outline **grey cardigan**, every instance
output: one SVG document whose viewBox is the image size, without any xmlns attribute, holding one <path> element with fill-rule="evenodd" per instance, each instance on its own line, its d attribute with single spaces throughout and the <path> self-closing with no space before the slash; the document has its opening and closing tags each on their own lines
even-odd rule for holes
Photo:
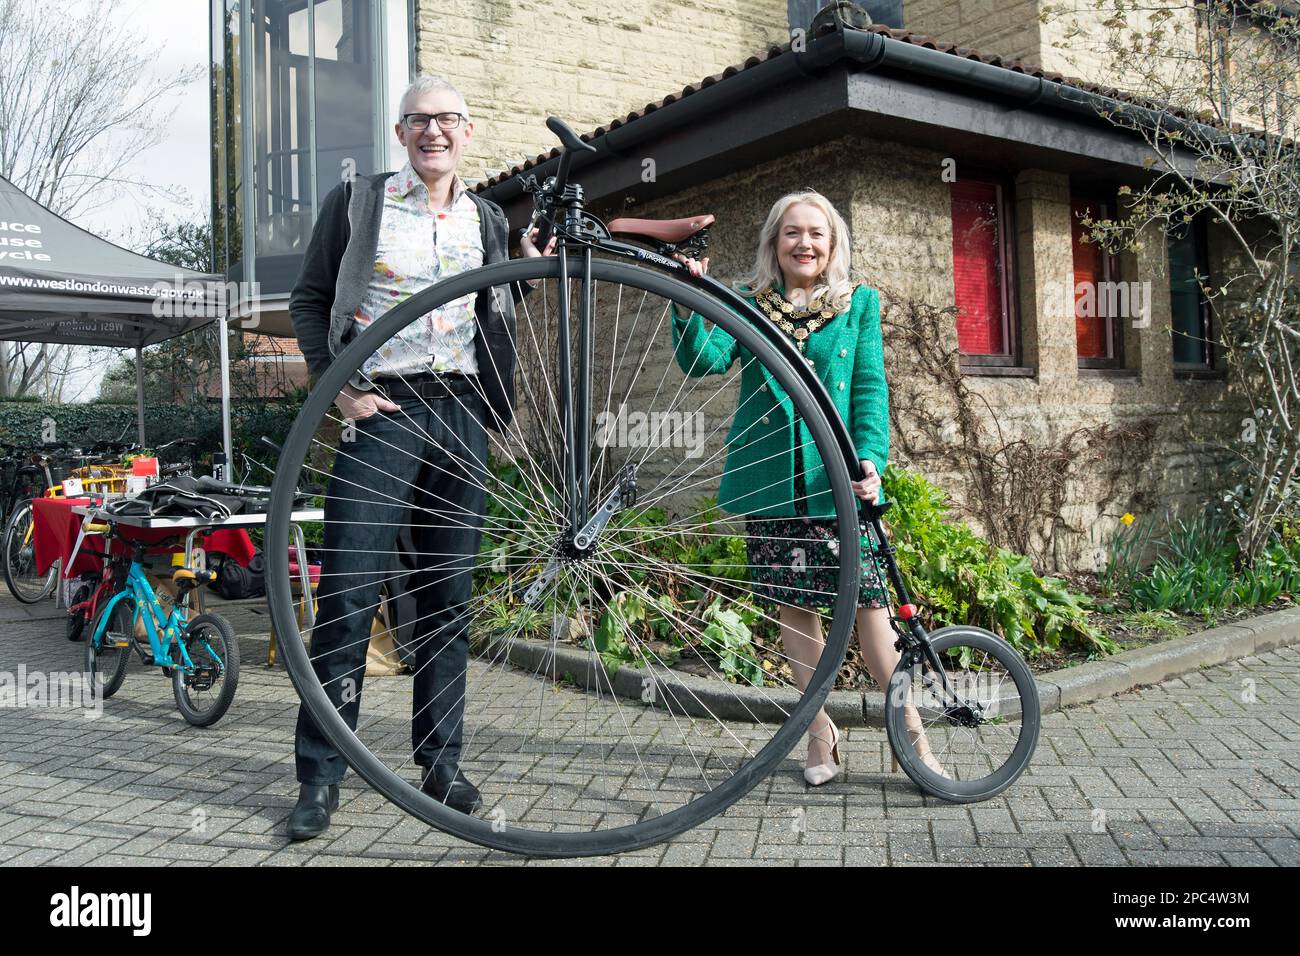
<svg viewBox="0 0 1300 956">
<path fill-rule="evenodd" d="M 322 201 L 300 272 L 289 298 L 289 313 L 301 349 L 314 381 L 359 332 L 355 318 L 374 268 L 383 204 L 384 186 L 391 172 L 357 177 L 355 189 L 349 181 L 335 186 Z M 512 295 L 500 296 L 480 292 L 476 304 L 476 350 L 480 383 L 489 413 L 486 424 L 501 432 L 513 417 L 514 395 L 513 390 L 515 318 L 514 305 L 525 293 L 516 286 Z M 467 193 L 479 209 L 485 265 L 508 258 L 508 221 L 499 206 L 471 191 Z M 356 373 L 349 382 L 362 391 L 372 387 Z"/>
</svg>

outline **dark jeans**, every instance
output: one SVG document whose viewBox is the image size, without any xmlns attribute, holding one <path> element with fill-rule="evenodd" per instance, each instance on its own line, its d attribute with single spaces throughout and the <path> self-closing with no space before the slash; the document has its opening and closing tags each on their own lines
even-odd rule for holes
<svg viewBox="0 0 1300 956">
<path fill-rule="evenodd" d="M 483 473 L 488 457 L 482 400 L 475 394 L 429 399 L 393 393 L 404 411 L 380 414 L 355 422 L 355 440 L 340 440 L 325 507 L 324 555 L 311 648 L 313 667 L 326 692 L 351 729 L 356 729 L 370 633 L 382 581 L 397 571 L 396 538 L 402 527 L 411 524 L 417 560 L 410 588 L 417 598 L 412 727 L 413 763 L 459 765 L 462 742 L 473 565 L 480 543 L 485 498 Z M 339 783 L 346 772 L 345 760 L 323 736 L 303 706 L 299 712 L 295 744 L 297 779 L 303 784 L 324 785 Z"/>
</svg>

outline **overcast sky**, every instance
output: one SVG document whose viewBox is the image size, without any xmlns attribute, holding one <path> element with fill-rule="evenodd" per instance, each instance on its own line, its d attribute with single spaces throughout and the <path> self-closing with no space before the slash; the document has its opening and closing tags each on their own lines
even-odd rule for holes
<svg viewBox="0 0 1300 956">
<path fill-rule="evenodd" d="M 188 86 L 174 96 L 175 112 L 168 119 L 168 135 L 157 145 L 141 153 L 124 171 L 126 177 L 177 191 L 179 200 L 171 203 L 154 194 L 146 204 L 138 195 L 122 193 L 110 203 L 72 219 L 77 225 L 114 242 L 131 247 L 130 234 L 142 235 L 148 206 L 162 210 L 169 218 L 200 221 L 210 213 L 209 106 L 206 91 L 209 33 L 207 0 L 122 0 L 110 6 L 114 26 L 122 25 L 139 35 L 153 52 L 154 69 L 159 77 L 173 76 L 183 69 L 197 65 L 205 67 L 204 78 Z M 70 377 L 64 400 L 81 401 L 92 399 L 98 394 L 99 381 L 117 356 L 132 353 L 100 351 L 92 366 Z M 63 5 L 70 11 L 85 10 L 85 0 L 70 0 Z"/>
<path fill-rule="evenodd" d="M 181 188 L 189 201 L 172 205 L 167 211 L 178 216 L 204 217 L 210 208 L 210 155 L 206 82 L 201 80 L 188 86 L 173 102 L 177 103 L 175 114 L 168 119 L 168 135 L 160 144 L 142 153 L 127 170 L 128 175 L 158 186 Z M 208 0 L 122 0 L 110 6 L 113 21 L 143 35 L 151 50 L 158 77 L 172 76 L 184 68 L 199 65 L 206 68 L 208 62 L 209 10 Z M 119 242 L 128 230 L 142 224 L 146 206 L 133 196 L 121 196 L 111 204 L 86 215 L 76 224 Z M 64 6 L 84 9 L 83 0 L 74 0 Z M 150 204 L 162 206 L 160 201 L 151 198 Z"/>
</svg>

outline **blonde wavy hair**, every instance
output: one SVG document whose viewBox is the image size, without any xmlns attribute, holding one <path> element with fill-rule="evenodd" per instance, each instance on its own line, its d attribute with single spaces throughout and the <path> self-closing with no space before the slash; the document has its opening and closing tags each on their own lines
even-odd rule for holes
<svg viewBox="0 0 1300 956">
<path fill-rule="evenodd" d="M 768 287 L 775 288 L 783 279 L 776 252 L 778 234 L 785 214 L 794 205 L 805 204 L 815 207 L 825 215 L 830 227 L 830 252 L 828 265 L 811 292 L 809 304 L 823 300 L 838 313 L 848 308 L 856 285 L 851 276 L 850 238 L 846 222 L 827 198 L 815 190 L 805 189 L 784 195 L 773 204 L 761 229 L 754 267 L 750 273 L 733 283 L 733 288 L 742 294 L 751 296 Z"/>
</svg>

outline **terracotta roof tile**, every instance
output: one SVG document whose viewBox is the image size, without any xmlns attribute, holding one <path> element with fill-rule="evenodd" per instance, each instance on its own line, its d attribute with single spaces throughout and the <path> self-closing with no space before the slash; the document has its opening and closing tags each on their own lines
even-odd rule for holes
<svg viewBox="0 0 1300 956">
<path fill-rule="evenodd" d="M 1144 105 L 1158 105 L 1107 86 L 1093 83 L 1044 69 L 1038 65 L 987 53 L 906 30 L 892 28 L 882 25 L 873 25 L 861 31 L 874 33 L 902 42 L 1059 83 L 1120 101 Z M 670 94 L 580 136 L 583 141 L 590 141 L 701 90 L 776 57 L 789 54 L 792 44 L 769 45 L 765 50 L 686 87 L 679 92 Z M 477 184 L 475 190 L 480 191 L 498 184 L 560 155 L 561 149 L 557 146 L 548 151 L 514 165 L 507 170 Z M 1178 116 L 1218 125 L 1209 114 L 1194 114 L 1176 109 L 1169 111 Z M 1243 127 L 1233 123 L 1233 130 L 1245 131 Z"/>
</svg>

